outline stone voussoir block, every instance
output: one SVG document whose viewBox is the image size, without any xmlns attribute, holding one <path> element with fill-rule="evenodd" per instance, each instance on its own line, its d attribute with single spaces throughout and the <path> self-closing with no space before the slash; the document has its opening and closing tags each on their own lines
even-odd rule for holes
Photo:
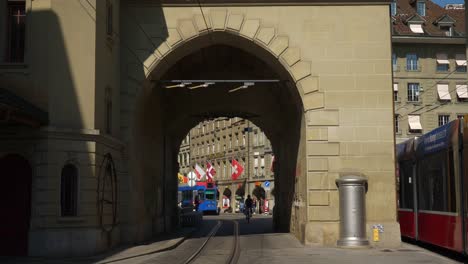
<svg viewBox="0 0 468 264">
<path fill-rule="evenodd" d="M 302 92 L 303 95 L 318 91 L 319 89 L 319 80 L 318 76 L 309 76 L 299 81 L 298 84 L 299 87 Z"/>
<path fill-rule="evenodd" d="M 182 42 L 182 37 L 179 32 L 177 28 L 169 28 L 168 31 L 168 36 L 166 42 L 170 47 L 174 47 Z"/>
<path fill-rule="evenodd" d="M 218 9 L 219 10 L 213 10 L 210 12 L 211 22 L 212 28 L 215 30 L 223 30 L 225 27 L 227 15 L 227 11 Z"/>
<path fill-rule="evenodd" d="M 198 35 L 198 31 L 195 27 L 192 20 L 187 19 L 183 19 L 178 21 L 178 26 L 179 32 L 180 32 L 183 39 L 189 39 L 194 37 Z"/>
<path fill-rule="evenodd" d="M 241 14 L 230 14 L 228 18 L 228 19 L 226 27 L 228 30 L 239 31 L 240 31 L 242 24 L 244 20 L 244 16 Z"/>
<path fill-rule="evenodd" d="M 194 21 L 196 26 L 200 33 L 201 32 L 206 31 L 211 28 L 211 23 L 210 19 L 207 18 L 200 14 L 194 16 Z"/>
<path fill-rule="evenodd" d="M 290 66 L 294 65 L 296 63 L 300 60 L 300 49 L 296 47 L 289 47 L 282 53 L 281 58 L 282 59 Z"/>
<path fill-rule="evenodd" d="M 277 57 L 278 57 L 288 48 L 289 44 L 289 38 L 286 36 L 278 36 L 270 43 L 269 47 L 270 51 Z"/>
<path fill-rule="evenodd" d="M 275 28 L 271 27 L 267 27 L 265 28 L 261 28 L 258 33 L 256 37 L 257 40 L 261 43 L 267 46 L 268 46 L 274 37 L 276 32 Z"/>
<path fill-rule="evenodd" d="M 317 109 L 324 108 L 324 94 L 319 92 L 315 92 L 317 93 L 310 93 L 303 96 L 302 97 L 303 105 L 305 110 L 312 110 Z"/>
<path fill-rule="evenodd" d="M 250 20 L 246 20 L 241 29 L 240 32 L 241 35 L 247 38 L 252 39 L 254 38 L 260 26 L 260 20 L 256 19 L 248 19 Z"/>
<path fill-rule="evenodd" d="M 311 63 L 306 61 L 299 61 L 296 63 L 291 67 L 290 66 L 290 71 L 292 75 L 296 82 L 310 75 L 311 75 Z"/>
</svg>

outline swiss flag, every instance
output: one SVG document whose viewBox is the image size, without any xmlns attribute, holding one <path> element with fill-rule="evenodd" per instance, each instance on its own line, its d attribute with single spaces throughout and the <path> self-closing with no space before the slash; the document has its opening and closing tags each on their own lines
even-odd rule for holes
<svg viewBox="0 0 468 264">
<path fill-rule="evenodd" d="M 195 172 L 198 180 L 201 180 L 205 175 L 205 173 L 203 169 L 197 164 L 195 166 Z"/>
<path fill-rule="evenodd" d="M 208 162 L 207 165 L 206 176 L 207 174 L 207 179 L 213 179 L 214 175 L 216 175 L 216 172 L 214 168 L 211 164 L 211 163 Z"/>
<path fill-rule="evenodd" d="M 233 159 L 231 164 L 232 166 L 232 176 L 231 174 L 232 180 L 236 180 L 242 173 L 244 169 L 241 165 L 242 164 L 239 164 L 237 160 Z"/>
</svg>

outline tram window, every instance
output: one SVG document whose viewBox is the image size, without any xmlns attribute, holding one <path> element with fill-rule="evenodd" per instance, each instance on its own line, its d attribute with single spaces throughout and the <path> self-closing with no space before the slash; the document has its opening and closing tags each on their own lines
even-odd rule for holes
<svg viewBox="0 0 468 264">
<path fill-rule="evenodd" d="M 455 195 L 455 185 L 453 167 L 453 154 L 447 156 L 448 152 L 444 151 L 425 157 L 418 166 L 419 174 L 419 195 L 420 209 L 425 210 L 445 212 L 456 212 Z M 450 159 L 452 164 L 448 166 Z"/>
<path fill-rule="evenodd" d="M 412 209 L 414 207 L 413 204 L 413 185 L 414 181 L 413 172 L 413 165 L 411 161 L 406 161 L 401 163 L 400 164 L 400 174 L 399 172 L 400 178 L 399 182 L 400 186 L 400 208 L 408 209 Z"/>
<path fill-rule="evenodd" d="M 213 190 L 209 190 L 205 191 L 205 199 L 208 200 L 214 200 L 215 198 L 215 194 Z"/>
</svg>

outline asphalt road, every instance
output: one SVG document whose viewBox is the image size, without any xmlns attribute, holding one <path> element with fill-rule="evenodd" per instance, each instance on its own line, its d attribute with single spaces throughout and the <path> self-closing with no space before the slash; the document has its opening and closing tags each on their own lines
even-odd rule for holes
<svg viewBox="0 0 468 264">
<path fill-rule="evenodd" d="M 379 249 L 355 250 L 304 246 L 292 235 L 288 233 L 273 233 L 272 228 L 272 221 L 271 216 L 263 216 L 255 215 L 248 224 L 241 214 L 234 215 L 204 216 L 204 225 L 192 237 L 173 250 L 142 257 L 119 263 L 158 264 L 177 263 L 188 263 L 185 261 L 197 251 L 206 239 L 208 234 L 215 228 L 219 221 L 222 223 L 214 236 L 208 241 L 203 249 L 191 263 L 200 264 L 227 263 L 233 251 L 235 241 L 234 230 L 237 221 L 239 229 L 239 241 L 238 258 L 236 262 L 229 262 L 242 264 L 247 263 L 263 264 L 310 263 L 324 264 L 333 263 L 381 263 L 385 264 L 418 263 L 432 264 L 447 263 L 459 263 L 415 246 L 406 244 L 398 249 Z"/>
<path fill-rule="evenodd" d="M 310 263 L 318 264 L 351 263 L 380 263 L 384 264 L 423 263 L 428 264 L 459 263 L 413 245 L 403 243 L 401 248 L 393 249 L 387 249 L 379 248 L 358 250 L 307 246 L 300 243 L 291 233 L 273 233 L 272 228 L 272 220 L 271 216 L 254 215 L 249 224 L 241 214 L 228 214 L 218 216 L 204 216 L 203 224 L 187 239 L 174 249 L 166 251 L 133 257 L 116 261 L 85 261 L 81 259 L 59 260 L 35 258 L 27 258 L 19 262 L 17 258 L 5 263 L 38 264 L 65 264 L 111 263 L 116 264 L 208 264 L 214 263 L 227 264 L 245 263 L 268 264 Z"/>
</svg>

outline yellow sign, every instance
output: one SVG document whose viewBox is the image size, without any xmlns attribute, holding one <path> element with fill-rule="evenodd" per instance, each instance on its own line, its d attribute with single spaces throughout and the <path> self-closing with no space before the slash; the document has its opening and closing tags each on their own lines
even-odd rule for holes
<svg viewBox="0 0 468 264">
<path fill-rule="evenodd" d="M 379 229 L 377 228 L 373 228 L 373 240 L 374 242 L 378 242 L 379 240 Z"/>
<path fill-rule="evenodd" d="M 180 174 L 178 174 L 178 180 L 179 184 L 182 183 L 184 183 L 184 176 Z"/>
</svg>

